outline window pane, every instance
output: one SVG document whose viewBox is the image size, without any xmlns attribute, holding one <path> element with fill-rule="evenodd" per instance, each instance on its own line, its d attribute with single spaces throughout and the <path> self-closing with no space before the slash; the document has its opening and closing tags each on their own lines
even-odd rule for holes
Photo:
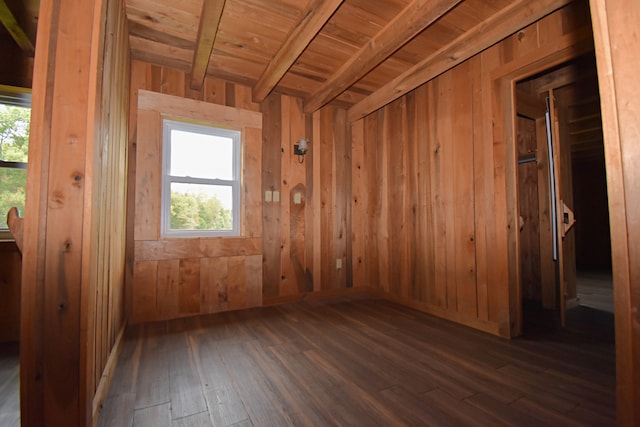
<svg viewBox="0 0 640 427">
<path fill-rule="evenodd" d="M 231 230 L 233 225 L 232 220 L 232 188 L 228 186 L 222 186 L 178 183 L 171 183 L 170 230 Z"/>
<path fill-rule="evenodd" d="M 26 177 L 27 170 L 23 169 L 18 169 L 0 168 L 0 229 L 7 229 L 6 217 L 8 212 L 11 207 L 17 207 L 21 216 L 23 216 L 25 211 Z"/>
<path fill-rule="evenodd" d="M 205 134 L 171 129 L 171 156 L 170 175 L 199 178 L 233 180 L 233 140 L 230 138 Z"/>
<path fill-rule="evenodd" d="M 18 107 L 0 104 L 0 160 L 15 162 L 27 162 L 30 120 L 30 108 Z"/>
</svg>

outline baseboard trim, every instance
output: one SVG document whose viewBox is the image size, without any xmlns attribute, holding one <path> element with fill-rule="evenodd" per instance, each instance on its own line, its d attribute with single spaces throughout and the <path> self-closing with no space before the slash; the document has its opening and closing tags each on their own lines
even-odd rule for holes
<svg viewBox="0 0 640 427">
<path fill-rule="evenodd" d="M 117 363 L 122 347 L 122 343 L 126 326 L 126 322 L 122 327 L 116 338 L 115 342 L 102 374 L 93 399 L 92 408 L 92 427 L 97 424 L 99 413 L 102 407 L 103 402 L 106 397 Z"/>
</svg>

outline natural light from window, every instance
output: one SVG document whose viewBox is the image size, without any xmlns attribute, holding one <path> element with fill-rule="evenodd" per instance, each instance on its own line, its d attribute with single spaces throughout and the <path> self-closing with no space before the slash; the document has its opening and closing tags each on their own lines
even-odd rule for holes
<svg viewBox="0 0 640 427">
<path fill-rule="evenodd" d="M 17 206 L 20 216 L 24 216 L 26 195 L 26 171 L 28 155 L 30 120 L 30 108 L 0 104 L 0 231 L 7 232 L 8 228 L 6 220 L 7 214 L 10 208 Z"/>
<path fill-rule="evenodd" d="M 164 138 L 163 138 L 165 161 L 163 189 L 163 236 L 188 237 L 238 235 L 239 183 L 239 151 L 240 135 L 239 131 L 175 121 L 164 120 Z"/>
</svg>

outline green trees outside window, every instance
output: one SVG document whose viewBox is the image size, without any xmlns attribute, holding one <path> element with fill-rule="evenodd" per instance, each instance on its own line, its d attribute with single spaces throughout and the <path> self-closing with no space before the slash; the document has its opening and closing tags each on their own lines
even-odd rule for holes
<svg viewBox="0 0 640 427">
<path fill-rule="evenodd" d="M 24 215 L 26 192 L 26 166 L 28 154 L 30 118 L 31 112 L 29 108 L 11 106 L 0 104 L 0 229 L 7 229 L 6 217 L 8 210 L 12 207 L 17 207 L 20 215 Z"/>
</svg>

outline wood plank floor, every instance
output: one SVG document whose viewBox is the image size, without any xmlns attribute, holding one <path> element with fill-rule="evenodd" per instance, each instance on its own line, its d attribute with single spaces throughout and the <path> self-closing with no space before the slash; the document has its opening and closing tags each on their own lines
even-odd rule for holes
<svg viewBox="0 0 640 427">
<path fill-rule="evenodd" d="M 0 426 L 5 427 L 20 427 L 20 410 L 19 387 L 19 346 L 15 343 L 0 343 Z"/>
<path fill-rule="evenodd" d="M 577 292 L 580 305 L 607 312 L 614 313 L 613 290 L 613 281 L 611 272 L 605 272 L 583 271 L 578 270 L 577 275 Z"/>
<path fill-rule="evenodd" d="M 421 425 L 448 426 L 545 426 L 614 425 L 615 407 L 614 349 L 612 341 L 592 340 L 588 335 L 565 331 L 508 341 L 463 327 L 382 300 L 358 299 L 349 301 L 310 302 L 141 325 L 128 329 L 115 375 L 99 419 L 99 426 L 326 426 Z"/>
</svg>

